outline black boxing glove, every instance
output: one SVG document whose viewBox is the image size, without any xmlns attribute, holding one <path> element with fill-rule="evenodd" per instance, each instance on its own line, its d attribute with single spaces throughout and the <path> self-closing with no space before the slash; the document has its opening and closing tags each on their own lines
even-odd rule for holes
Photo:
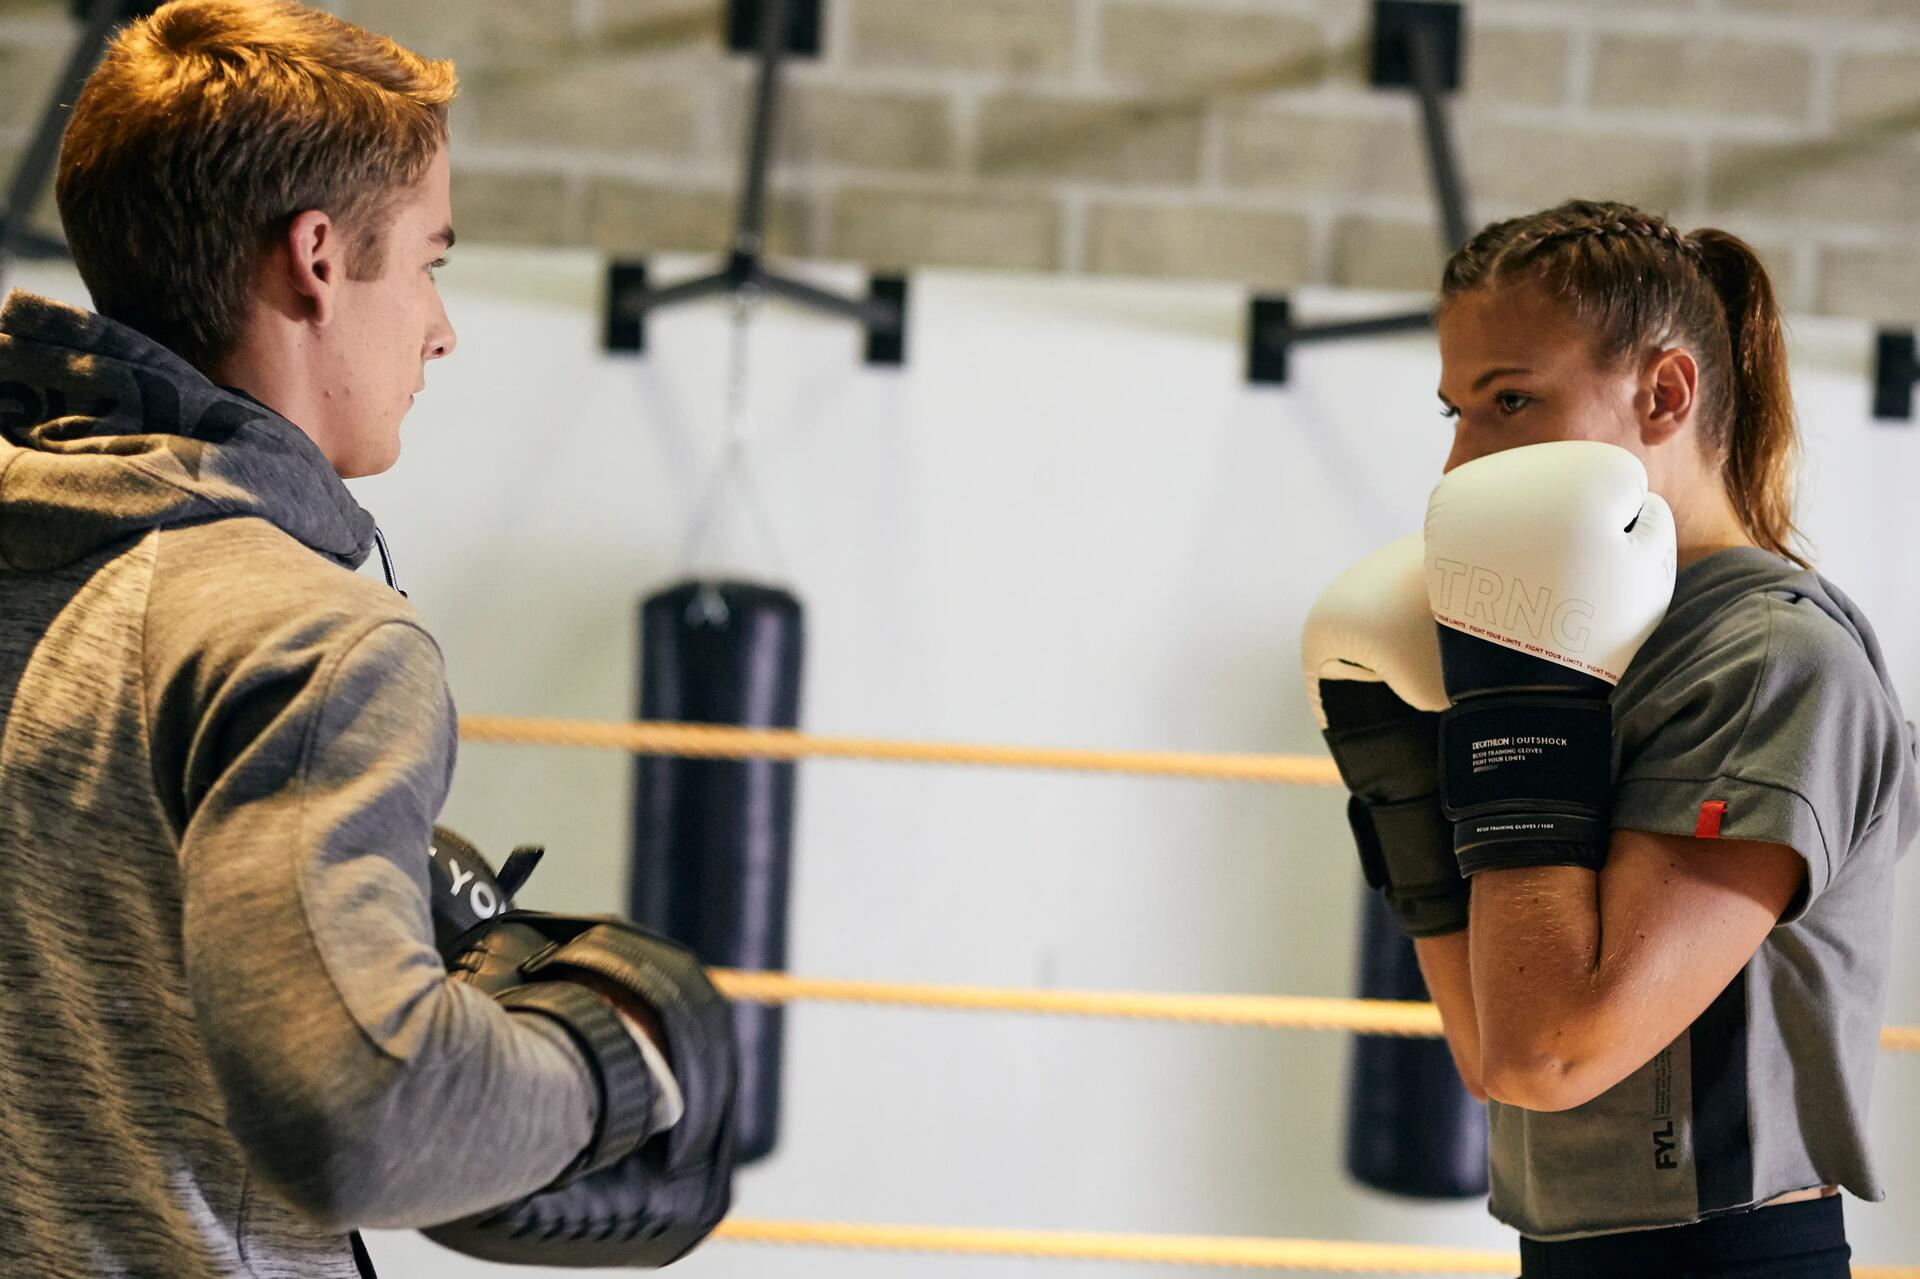
<svg viewBox="0 0 1920 1279">
<path fill-rule="evenodd" d="M 514 908 L 512 894 L 519 890 L 545 853 L 541 846 L 517 846 L 496 873 L 484 855 L 457 832 L 436 825 L 429 851 L 430 912 L 438 950 L 450 964 L 461 939 L 479 924 Z M 575 979 L 611 1001 L 648 1067 L 656 1093 L 648 1131 L 664 1131 L 678 1121 L 684 1110 L 684 1097 L 669 1064 L 646 1025 L 655 1015 L 646 1001 L 593 974 L 578 973 Z"/>
<path fill-rule="evenodd" d="M 430 911 L 436 948 L 445 956 L 453 942 L 479 923 L 513 908 L 512 895 L 520 890 L 545 853 L 541 846 L 525 845 L 514 848 L 497 873 L 471 843 L 451 829 L 435 825 L 429 850 Z"/>
<path fill-rule="evenodd" d="M 550 1187 L 512 1203 L 422 1232 L 455 1252 L 505 1264 L 587 1267 L 658 1267 L 679 1258 L 706 1237 L 730 1207 L 738 1065 L 729 1009 L 691 952 L 664 938 L 612 917 L 578 917 L 510 909 L 474 925 L 442 951 L 453 979 L 474 985 L 517 1014 L 546 1016 L 566 1028 L 597 1075 L 603 1102 L 594 1138 L 575 1164 Z M 646 1005 L 660 1027 L 666 1061 L 683 1098 L 684 1113 L 665 1132 L 657 1129 L 659 1086 L 638 1044 L 607 999 L 581 983 L 589 977 L 597 987 L 611 983 Z"/>
<path fill-rule="evenodd" d="M 1454 857 L 1452 826 L 1441 808 L 1439 770 L 1439 710 L 1446 705 L 1437 639 L 1427 605 L 1421 538 L 1415 534 L 1381 548 L 1352 566 L 1326 589 L 1310 611 L 1302 641 L 1303 670 L 1309 701 L 1350 796 L 1348 814 L 1367 884 L 1381 892 L 1397 924 L 1409 937 L 1431 937 L 1459 931 L 1468 926 L 1469 888 Z"/>
</svg>

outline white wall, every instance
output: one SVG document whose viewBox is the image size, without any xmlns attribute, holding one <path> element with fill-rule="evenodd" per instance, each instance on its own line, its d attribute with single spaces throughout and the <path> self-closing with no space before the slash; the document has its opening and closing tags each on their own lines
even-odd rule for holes
<svg viewBox="0 0 1920 1279">
<path fill-rule="evenodd" d="M 1235 288 L 920 273 L 906 371 L 867 372 L 850 327 L 774 309 L 754 335 L 758 475 L 782 559 L 810 611 L 804 725 L 819 732 L 1117 748 L 1319 752 L 1295 669 L 1298 626 L 1316 589 L 1365 549 L 1416 527 L 1450 434 L 1433 400 L 1438 358 L 1423 336 L 1301 352 L 1292 388 L 1251 390 L 1241 380 L 1242 296 Z M 808 1007 L 791 1013 L 784 1144 L 772 1162 L 740 1178 L 740 1216 L 1153 1232 L 1304 1236 L 1510 1247 L 1480 1205 L 1412 1206 L 1353 1189 L 1340 1172 L 1344 1043 L 1333 1035 Z M 791 967 L 802 974 L 1025 987 L 1349 994 L 1358 875 L 1335 791 L 818 762 L 802 769 Z M 443 280 L 463 349 L 432 369 L 396 472 L 355 486 L 393 541 L 404 583 L 444 644 L 463 711 L 626 719 L 634 703 L 635 601 L 666 580 L 722 434 L 726 310 L 715 305 L 656 317 L 652 354 L 639 364 L 598 354 L 598 261 L 589 255 L 464 251 Z M 1796 332 L 1796 372 L 1810 453 L 1804 511 L 1825 568 L 1876 621 L 1909 706 L 1920 705 L 1920 613 L 1908 593 L 1920 435 L 1867 420 L 1865 326 L 1821 320 Z M 550 909 L 617 909 L 622 900 L 628 760 L 604 754 L 473 745 L 465 750 L 446 818 L 488 847 L 544 839 L 552 851 L 524 900 Z M 1883 1208 L 1848 1204 L 1857 1256 L 1866 1261 L 1920 1260 L 1920 1156 L 1908 1153 L 1920 1102 L 1920 1060 L 1887 1058 L 1877 1102 L 1878 1146 L 1895 1199 Z M 759 1250 L 714 1244 L 680 1267 L 687 1276 L 1039 1275 L 1054 1265 Z M 377 1234 L 371 1246 L 390 1274 L 495 1275 L 407 1234 Z M 1901 941 L 1889 1020 L 1920 1022 L 1919 946 Z M 1308 315 L 1382 305 L 1381 298 L 1304 297 Z M 72 281 L 32 272 L 21 283 L 77 298 Z M 658 264 L 661 279 L 704 264 Z"/>
</svg>

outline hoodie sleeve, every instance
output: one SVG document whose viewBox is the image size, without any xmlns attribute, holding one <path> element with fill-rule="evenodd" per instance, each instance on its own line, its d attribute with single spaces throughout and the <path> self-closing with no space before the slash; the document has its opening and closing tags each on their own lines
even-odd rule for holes
<svg viewBox="0 0 1920 1279">
<path fill-rule="evenodd" d="M 295 623 L 253 638 L 243 660 L 189 680 L 203 695 L 161 699 L 155 719 L 155 739 L 189 743 L 175 779 L 156 778 L 183 820 L 184 956 L 194 1016 L 227 1106 L 227 1122 L 254 1169 L 304 1212 L 339 1229 L 422 1227 L 507 1202 L 550 1183 L 588 1143 L 600 1104 L 591 1072 L 561 1030 L 539 1019 L 514 1015 L 469 988 L 450 982 L 431 942 L 426 868 L 430 829 L 450 784 L 456 726 L 438 648 L 416 622 Z"/>
</svg>

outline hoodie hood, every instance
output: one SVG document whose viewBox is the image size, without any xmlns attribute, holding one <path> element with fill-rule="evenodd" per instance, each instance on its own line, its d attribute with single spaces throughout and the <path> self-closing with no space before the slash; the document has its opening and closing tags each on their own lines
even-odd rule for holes
<svg viewBox="0 0 1920 1279">
<path fill-rule="evenodd" d="M 224 517 L 252 516 L 267 520 L 309 548 L 354 570 L 366 560 L 375 539 L 374 520 L 354 499 L 316 444 L 288 420 L 246 395 L 217 386 L 173 352 L 117 321 L 17 290 L 0 310 L 0 568 L 32 572 L 60 567 L 148 530 Z"/>
</svg>

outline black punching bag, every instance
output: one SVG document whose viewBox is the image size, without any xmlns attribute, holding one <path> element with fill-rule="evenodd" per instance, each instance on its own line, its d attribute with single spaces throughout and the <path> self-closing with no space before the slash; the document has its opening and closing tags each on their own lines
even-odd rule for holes
<svg viewBox="0 0 1920 1279">
<path fill-rule="evenodd" d="M 1488 1192 L 1488 1133 L 1484 1106 L 1465 1091 L 1444 1039 L 1362 1035 L 1355 1038 L 1350 1067 L 1347 1154 L 1348 1172 L 1362 1184 L 1395 1194 L 1428 1199 L 1479 1197 Z M 1379 893 L 1364 891 L 1359 970 L 1360 997 L 1369 999 L 1426 1000 L 1428 996 L 1412 942 L 1399 930 Z"/>
<path fill-rule="evenodd" d="M 755 970 L 784 970 L 787 959 L 787 917 L 795 790 L 794 764 L 765 760 L 699 760 L 642 755 L 636 761 L 630 913 L 633 919 L 690 947 L 708 965 Z M 797 728 L 803 651 L 803 608 L 795 597 L 780 589 L 734 582 L 683 583 L 647 598 L 641 607 L 641 719 L 770 728 Z M 783 1017 L 779 1006 L 743 1002 L 735 1006 L 734 1021 L 740 1052 L 737 1151 L 742 1163 L 764 1158 L 776 1144 Z"/>
</svg>

